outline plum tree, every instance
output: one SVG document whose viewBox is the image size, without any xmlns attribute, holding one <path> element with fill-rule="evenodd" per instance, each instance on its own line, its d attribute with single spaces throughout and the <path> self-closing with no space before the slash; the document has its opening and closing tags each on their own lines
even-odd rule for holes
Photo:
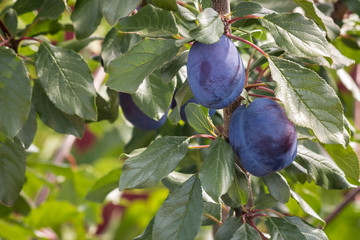
<svg viewBox="0 0 360 240">
<path fill-rule="evenodd" d="M 196 100 L 202 105 L 208 108 L 221 109 L 231 104 L 242 92 L 245 82 L 245 73 L 243 63 L 239 54 L 235 46 L 230 39 L 223 35 L 222 35 L 219 41 L 213 44 L 206 44 L 195 41 L 190 50 L 187 65 L 188 81 L 191 89 Z"/>
<path fill-rule="evenodd" d="M 296 129 L 293 123 L 288 119 L 282 106 L 273 100 L 264 98 L 254 100 L 247 108 L 244 104 L 237 108 L 234 112 L 231 118 L 229 128 L 229 140 L 231 145 L 238 156 L 242 165 L 247 171 L 256 176 L 264 176 L 276 171 L 278 171 L 288 166 L 294 161 L 297 151 L 297 136 Z"/>
<path fill-rule="evenodd" d="M 160 127 L 165 123 L 167 116 L 168 111 L 162 116 L 160 120 L 157 121 L 151 118 L 141 111 L 138 107 L 134 102 L 132 98 L 131 94 L 120 92 L 119 91 L 119 95 L 120 105 L 122 109 L 124 115 L 126 119 L 134 125 L 134 126 L 143 130 L 149 131 L 154 130 Z"/>
</svg>

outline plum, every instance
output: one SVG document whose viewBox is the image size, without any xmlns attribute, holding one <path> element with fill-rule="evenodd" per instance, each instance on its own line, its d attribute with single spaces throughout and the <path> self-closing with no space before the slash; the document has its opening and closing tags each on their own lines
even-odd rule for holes
<svg viewBox="0 0 360 240">
<path fill-rule="evenodd" d="M 138 108 L 134 102 L 132 98 L 131 94 L 120 92 L 119 95 L 120 105 L 122 109 L 124 115 L 126 119 L 134 125 L 134 126 L 143 130 L 149 131 L 154 130 L 161 127 L 165 122 L 167 118 L 167 115 L 168 111 L 162 116 L 160 120 L 157 121 L 149 117 Z"/>
<path fill-rule="evenodd" d="M 261 177 L 282 169 L 290 165 L 295 159 L 297 152 L 297 134 L 295 126 L 287 117 L 283 107 L 273 100 L 264 98 L 254 100 L 247 108 L 243 105 L 237 108 L 232 115 L 229 126 L 229 142 L 237 155 L 244 169 L 253 175 Z"/>
<path fill-rule="evenodd" d="M 206 44 L 198 42 L 195 42 L 190 49 L 187 65 L 188 82 L 191 90 L 196 100 L 202 105 L 208 108 L 221 109 L 231 104 L 241 93 L 244 87 L 245 81 L 245 72 L 242 60 L 235 46 L 230 39 L 223 35 L 220 39 L 220 41 L 213 44 Z"/>
<path fill-rule="evenodd" d="M 187 118 L 185 113 L 185 109 L 188 104 L 190 103 L 194 103 L 198 104 L 198 100 L 197 102 L 195 98 L 190 98 L 186 103 L 181 106 L 180 113 L 181 119 L 186 122 L 187 122 Z M 216 113 L 216 109 L 209 109 L 209 116 L 211 117 Z"/>
</svg>

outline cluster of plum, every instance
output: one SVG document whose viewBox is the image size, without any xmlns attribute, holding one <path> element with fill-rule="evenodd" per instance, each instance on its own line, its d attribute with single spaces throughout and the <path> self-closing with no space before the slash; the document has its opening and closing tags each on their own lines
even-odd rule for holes
<svg viewBox="0 0 360 240">
<path fill-rule="evenodd" d="M 294 161 L 297 151 L 297 136 L 296 129 L 293 123 L 289 121 L 282 106 L 273 100 L 266 98 L 259 98 L 251 102 L 247 107 L 244 105 L 239 106 L 233 113 L 229 125 L 229 141 L 239 160 L 244 169 L 255 176 L 264 176 L 287 167 Z M 181 107 L 181 117 L 186 122 L 185 107 L 187 103 L 192 102 L 198 103 L 210 109 L 209 113 L 214 114 L 217 109 L 225 108 L 235 101 L 240 95 L 244 88 L 245 82 L 245 70 L 240 56 L 236 47 L 230 39 L 223 35 L 220 39 L 220 41 L 213 44 L 206 44 L 198 42 L 194 42 L 190 50 L 187 65 L 188 82 L 194 97 Z M 135 104 L 129 94 L 124 93 L 120 93 L 120 103 L 125 117 L 137 127 L 146 130 L 152 130 L 161 126 L 166 120 L 167 113 L 158 121 L 153 120 L 144 114 Z"/>
</svg>

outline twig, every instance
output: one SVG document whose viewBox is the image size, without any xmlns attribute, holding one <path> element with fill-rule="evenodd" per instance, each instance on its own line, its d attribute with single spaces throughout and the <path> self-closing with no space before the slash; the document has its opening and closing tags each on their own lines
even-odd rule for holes
<svg viewBox="0 0 360 240">
<path fill-rule="evenodd" d="M 334 220 L 349 203 L 354 200 L 355 196 L 360 193 L 360 187 L 353 189 L 345 195 L 345 197 L 341 204 L 336 207 L 325 219 L 326 225 L 327 225 Z"/>
<path fill-rule="evenodd" d="M 264 52 L 261 48 L 254 44 L 242 38 L 238 37 L 235 36 L 230 34 L 226 34 L 226 36 L 228 36 L 230 38 L 243 42 L 247 44 L 252 47 L 258 51 L 266 58 L 268 58 L 268 54 Z"/>
<path fill-rule="evenodd" d="M 194 146 L 190 146 L 187 148 L 192 149 L 197 149 L 208 148 L 211 146 L 209 145 L 198 145 Z"/>
<path fill-rule="evenodd" d="M 239 20 L 246 19 L 255 19 L 259 18 L 259 16 L 251 15 L 247 15 L 249 16 L 241 17 L 237 17 L 228 21 L 228 24 L 231 24 Z"/>
<path fill-rule="evenodd" d="M 11 41 L 11 39 L 7 39 L 5 40 L 0 43 L 0 47 L 7 44 Z"/>
<path fill-rule="evenodd" d="M 256 51 L 254 50 L 251 54 L 249 60 L 248 59 L 248 64 L 246 69 L 245 80 L 245 85 L 249 84 L 248 83 L 249 71 L 251 63 L 251 62 Z"/>
<path fill-rule="evenodd" d="M 250 96 L 263 98 L 267 98 L 277 101 L 282 101 L 279 99 L 274 97 L 261 95 L 249 93 L 247 94 Z"/>
<path fill-rule="evenodd" d="M 261 78 L 268 69 L 270 67 L 268 66 L 263 70 L 262 70 L 257 79 L 255 82 L 260 81 Z"/>
<path fill-rule="evenodd" d="M 199 135 L 194 135 L 188 138 L 191 138 L 189 139 L 196 138 L 201 138 L 199 137 L 204 138 L 208 138 L 214 140 L 216 137 L 210 135 L 202 134 L 197 134 Z"/>
<path fill-rule="evenodd" d="M 7 36 L 7 38 L 10 42 L 11 43 L 11 47 L 17 54 L 17 47 L 18 45 L 9 29 L 8 28 L 1 18 L 0 19 L 0 28 L 4 34 L 4 38 L 5 37 Z"/>
<path fill-rule="evenodd" d="M 223 223 L 219 221 L 219 220 L 212 216 L 208 214 L 204 214 L 202 215 L 212 220 L 221 226 L 222 224 Z"/>
<path fill-rule="evenodd" d="M 250 222 L 249 220 L 249 223 L 259 234 L 263 240 L 268 240 L 268 239 L 255 225 L 252 219 Z"/>
</svg>

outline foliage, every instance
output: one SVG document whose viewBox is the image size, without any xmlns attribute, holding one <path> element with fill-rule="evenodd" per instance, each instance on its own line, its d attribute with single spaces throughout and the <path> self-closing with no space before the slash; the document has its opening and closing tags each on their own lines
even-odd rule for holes
<svg viewBox="0 0 360 240">
<path fill-rule="evenodd" d="M 301 0 L 272 1 L 268 0 L 247 1 L 231 0 L 231 15 L 221 17 L 211 7 L 211 0 L 147 0 L 32 0 L 1 0 L 0 5 L 0 227 L 0 239 L 233 239 L 349 239 L 359 234 L 359 203 L 352 200 L 359 191 L 360 163 L 355 151 L 359 146 L 359 129 L 355 128 L 354 107 L 360 96 L 360 90 L 354 79 L 359 78 L 360 14 L 358 0 L 321 1 Z M 298 136 L 298 152 L 295 162 L 285 169 L 264 177 L 250 176 L 237 164 L 225 130 L 227 113 L 220 110 L 210 118 L 206 107 L 191 103 L 186 108 L 187 122 L 181 121 L 179 108 L 193 96 L 187 82 L 186 67 L 188 53 L 194 40 L 207 44 L 217 43 L 224 32 L 224 25 L 228 37 L 232 39 L 244 62 L 247 82 L 241 96 L 241 104 L 247 104 L 260 97 L 274 98 L 282 103 L 288 118 L 296 125 Z M 172 97 L 178 105 L 170 111 L 165 124 L 153 131 L 143 131 L 132 126 L 119 110 L 118 91 L 132 94 L 134 102 L 148 117 L 157 120 L 170 109 Z M 336 207 L 343 201 L 349 205 L 343 210 Z M 213 235 L 212 227 L 218 231 Z"/>
</svg>

